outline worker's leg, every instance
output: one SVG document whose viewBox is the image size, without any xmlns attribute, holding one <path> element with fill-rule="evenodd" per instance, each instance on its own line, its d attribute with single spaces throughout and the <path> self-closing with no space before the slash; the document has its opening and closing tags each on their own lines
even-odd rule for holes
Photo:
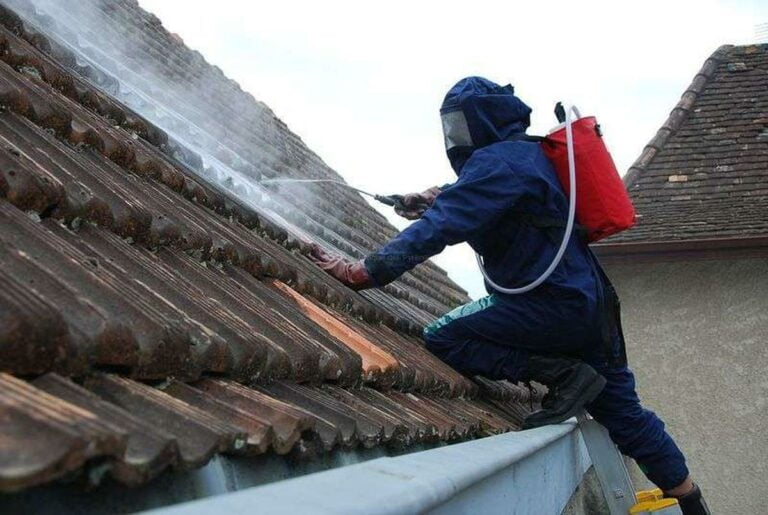
<svg viewBox="0 0 768 515">
<path fill-rule="evenodd" d="M 482 329 L 494 323 L 495 315 L 494 302 L 492 295 L 462 306 L 450 312 L 426 327 L 424 337 L 427 349 L 454 369 L 468 376 L 478 375 L 496 380 L 503 379 L 517 381 L 523 378 L 527 369 L 529 354 L 526 349 L 490 340 L 482 334 Z"/>
<path fill-rule="evenodd" d="M 552 299 L 544 295 L 519 296 L 512 301 L 492 295 L 460 307 L 441 317 L 426 328 L 424 335 L 427 348 L 435 355 L 458 371 L 470 376 L 479 375 L 492 379 L 505 379 L 516 381 L 528 379 L 528 363 L 530 354 L 543 355 L 576 355 L 581 353 L 583 342 L 589 341 L 590 328 L 570 321 L 580 319 L 563 306 L 553 309 Z"/>
<path fill-rule="evenodd" d="M 622 453 L 634 459 L 648 478 L 662 490 L 669 491 L 685 482 L 689 475 L 684 456 L 673 440 L 665 430 L 664 423 L 651 411 L 644 409 L 641 405 L 635 389 L 635 379 L 630 369 L 626 366 L 610 366 L 604 363 L 590 363 L 608 381 L 601 394 L 587 408 L 588 412 L 609 431 L 611 437 Z"/>
</svg>

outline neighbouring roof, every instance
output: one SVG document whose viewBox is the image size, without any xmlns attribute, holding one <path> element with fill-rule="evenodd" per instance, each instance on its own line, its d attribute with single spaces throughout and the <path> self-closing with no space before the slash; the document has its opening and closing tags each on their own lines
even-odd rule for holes
<svg viewBox="0 0 768 515">
<path fill-rule="evenodd" d="M 751 238 L 768 235 L 768 44 L 741 46 L 722 46 L 708 59 L 665 122 L 626 175 L 625 182 L 638 214 L 638 223 L 634 228 L 606 240 L 604 245 L 672 241 Z"/>
<path fill-rule="evenodd" d="M 45 12 L 22 0 L 13 0 L 14 10 L 0 5 L 0 267 L 0 492 L 18 490 L 97 467 L 121 483 L 133 485 L 148 481 L 169 467 L 187 469 L 202 466 L 213 454 L 312 453 L 335 449 L 462 439 L 515 429 L 527 411 L 528 391 L 516 385 L 464 378 L 427 352 L 418 336 L 424 321 L 466 298 L 434 265 L 426 265 L 388 292 L 352 293 L 306 260 L 306 233 L 349 254 L 363 253 L 393 234 L 395 230 L 356 195 L 327 187 L 299 209 L 273 191 L 256 203 L 236 189 L 252 187 L 222 160 L 228 151 L 232 165 L 265 175 L 336 176 L 267 110 L 167 33 L 157 19 L 140 9 L 135 1 L 40 2 Z M 174 104 L 172 90 L 162 84 L 123 83 L 100 64 L 112 59 L 112 66 L 152 66 L 190 91 L 205 76 L 205 102 L 190 96 Z M 74 22 L 62 8 L 96 19 L 107 38 L 69 32 Z M 204 154 L 195 153 L 194 136 L 227 143 Z M 94 41 L 117 46 L 130 62 L 118 64 L 107 48 L 91 45 Z M 144 108 L 141 115 L 116 98 L 123 95 Z M 143 115 L 154 112 L 167 129 Z"/>
</svg>

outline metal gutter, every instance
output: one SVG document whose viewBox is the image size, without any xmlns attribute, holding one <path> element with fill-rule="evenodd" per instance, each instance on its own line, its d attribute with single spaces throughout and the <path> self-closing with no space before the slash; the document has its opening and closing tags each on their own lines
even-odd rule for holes
<svg viewBox="0 0 768 515">
<path fill-rule="evenodd" d="M 381 458 L 362 463 L 152 511 L 156 515 L 186 515 L 254 511 L 273 514 L 311 513 L 316 514 L 347 514 L 460 513 L 561 513 L 590 464 L 587 452 L 575 423 L 571 422 L 528 431 L 509 433 L 396 457 Z"/>
</svg>

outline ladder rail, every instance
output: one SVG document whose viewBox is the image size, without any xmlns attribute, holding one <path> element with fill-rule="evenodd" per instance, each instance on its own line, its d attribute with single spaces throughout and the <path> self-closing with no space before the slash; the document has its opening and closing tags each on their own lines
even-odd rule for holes
<svg viewBox="0 0 768 515">
<path fill-rule="evenodd" d="M 578 425 L 610 511 L 610 515 L 627 515 L 636 502 L 633 485 L 621 454 L 611 440 L 606 429 L 596 421 L 590 417 L 584 411 L 577 415 Z"/>
<path fill-rule="evenodd" d="M 595 420 L 588 416 L 583 410 L 576 418 L 580 431 L 599 481 L 605 499 L 608 505 L 610 515 L 627 515 L 631 513 L 638 515 L 648 514 L 655 515 L 683 515 L 677 504 L 663 507 L 655 507 L 653 503 L 639 503 L 628 471 L 623 457 L 611 439 L 606 429 Z"/>
</svg>

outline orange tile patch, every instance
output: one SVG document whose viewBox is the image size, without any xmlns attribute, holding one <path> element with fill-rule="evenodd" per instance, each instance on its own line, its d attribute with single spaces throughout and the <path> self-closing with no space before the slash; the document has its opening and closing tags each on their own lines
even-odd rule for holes
<svg viewBox="0 0 768 515">
<path fill-rule="evenodd" d="M 368 379 L 376 375 L 395 372 L 399 367 L 399 363 L 392 355 L 378 347 L 366 337 L 303 296 L 281 281 L 273 280 L 272 284 L 295 301 L 305 315 L 324 329 L 331 335 L 361 356 L 364 379 Z"/>
</svg>

